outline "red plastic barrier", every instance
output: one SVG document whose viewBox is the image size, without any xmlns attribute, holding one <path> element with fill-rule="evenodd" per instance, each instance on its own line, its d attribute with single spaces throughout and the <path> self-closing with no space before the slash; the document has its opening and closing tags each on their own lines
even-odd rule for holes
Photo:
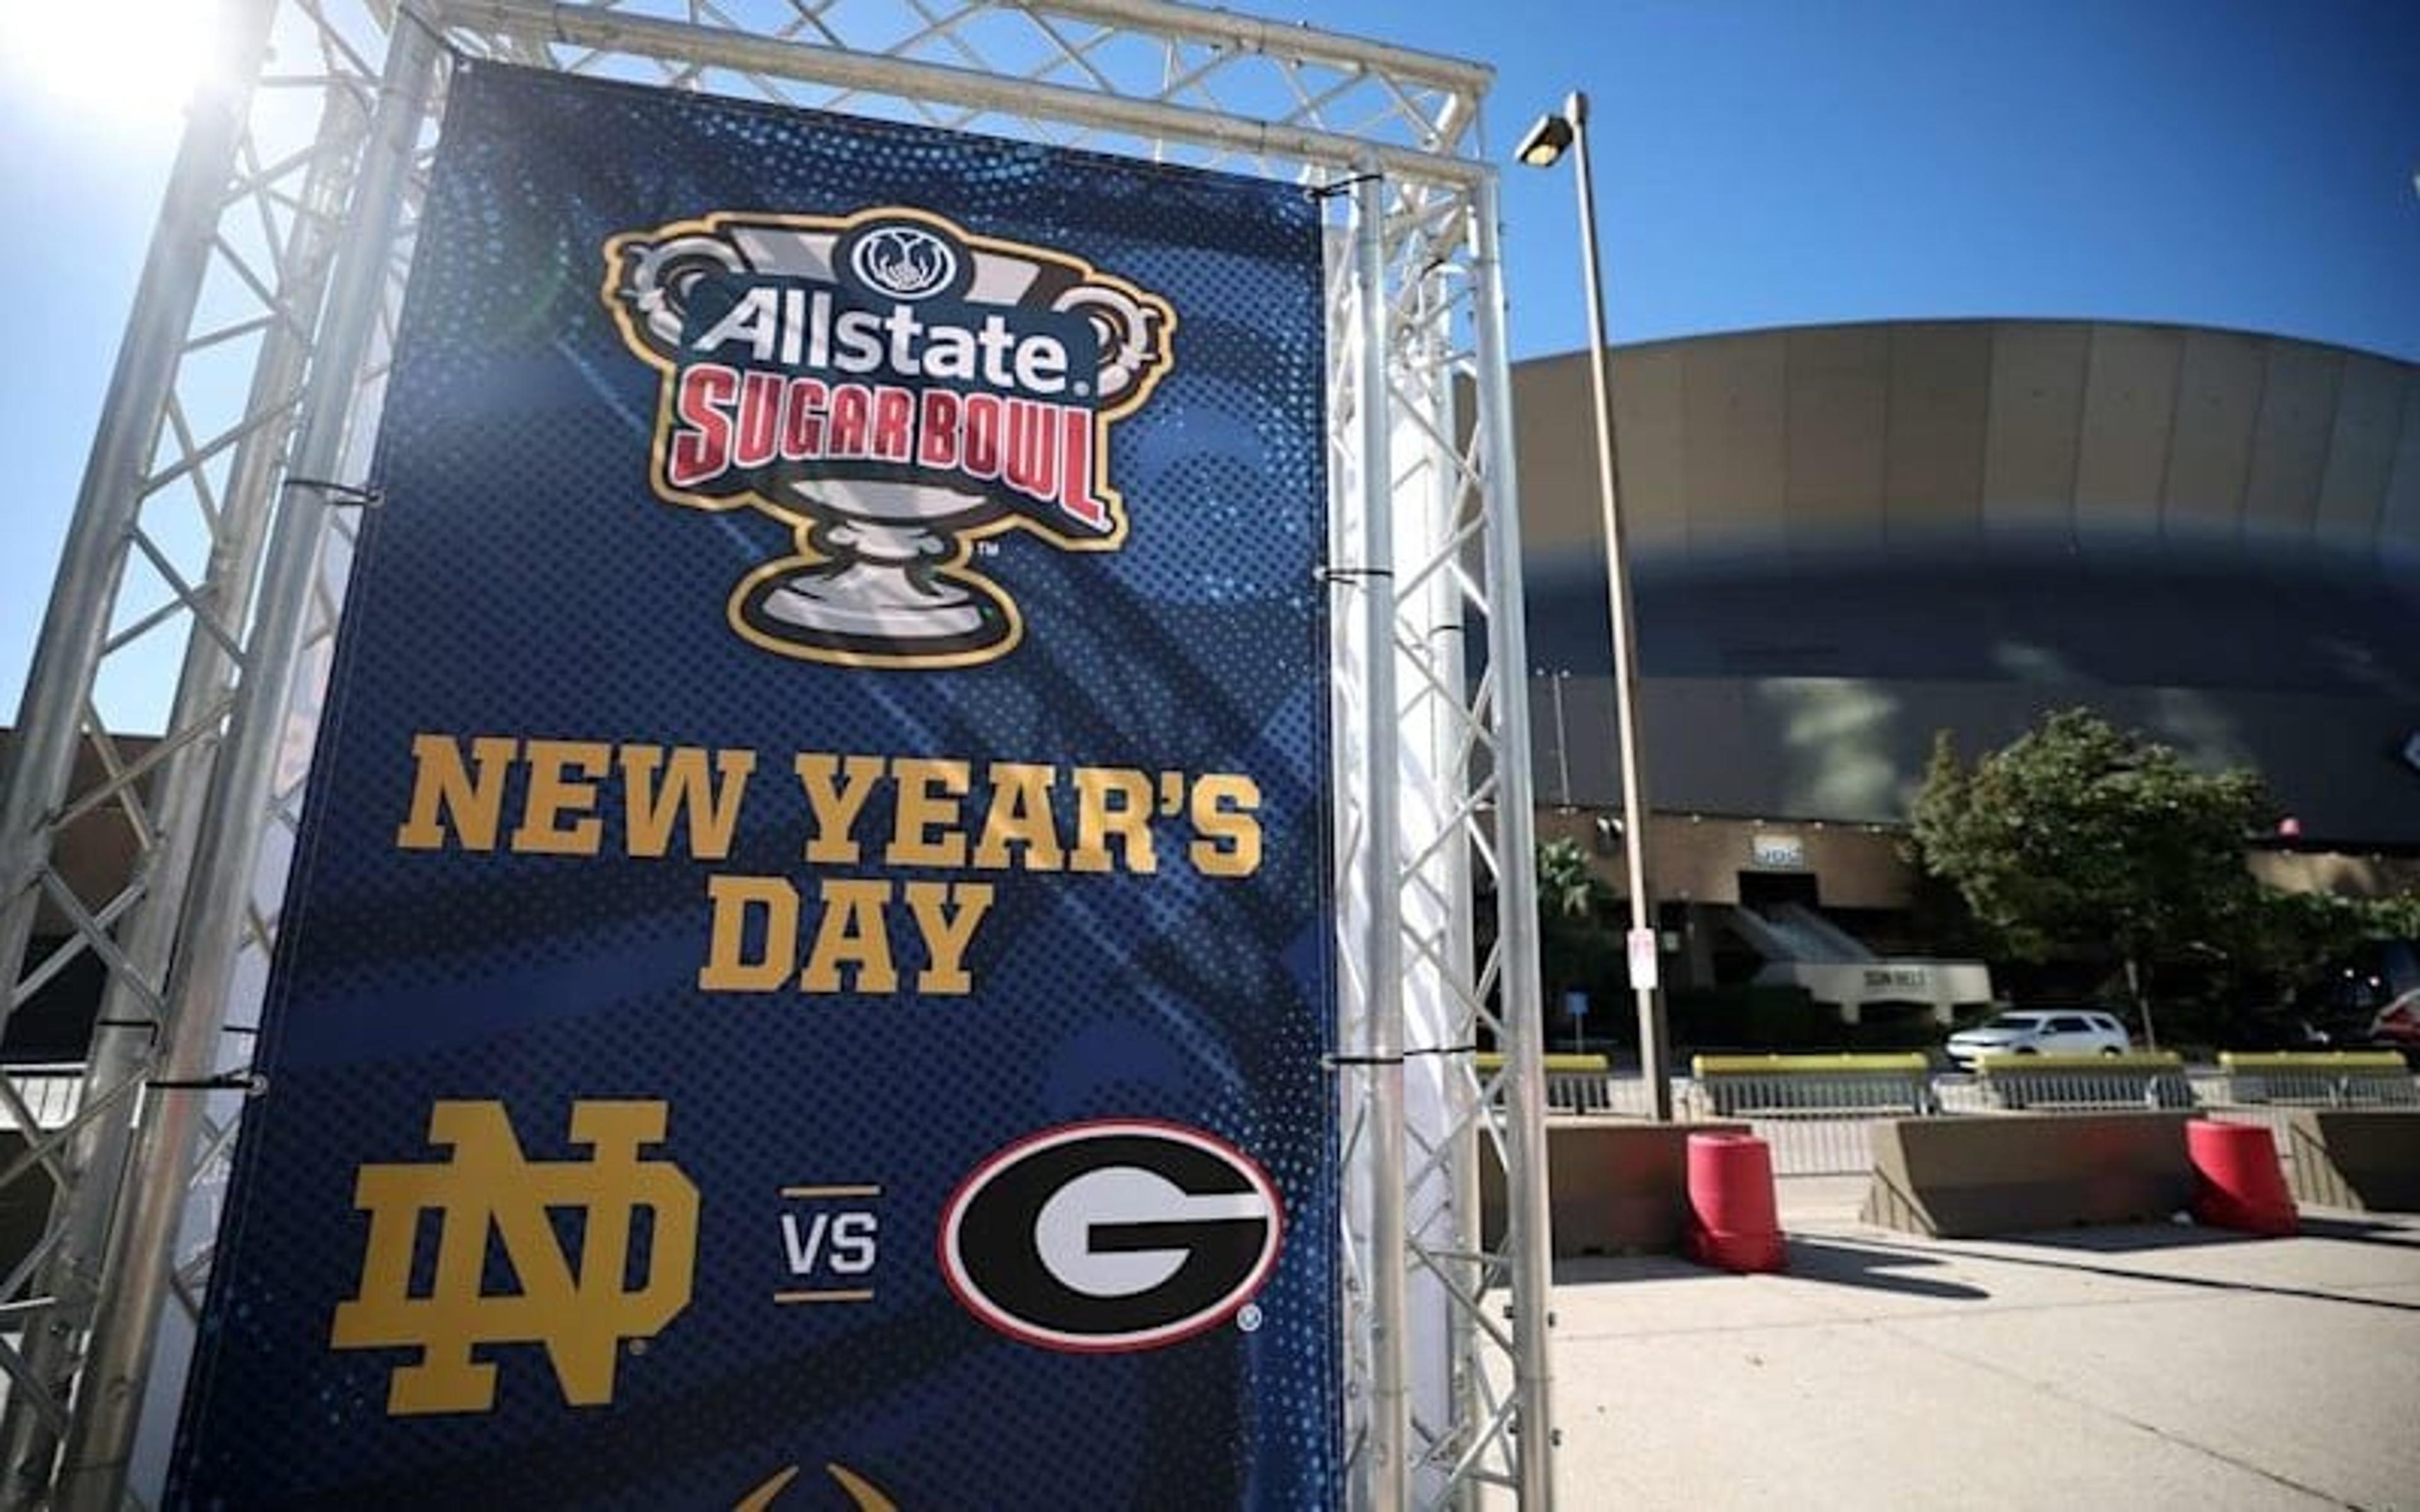
<svg viewBox="0 0 2420 1512">
<path fill-rule="evenodd" d="M 1692 1134 L 1687 1140 L 1687 1178 L 1691 1214 L 1687 1241 L 1688 1255 L 1699 1263 L 1738 1273 L 1776 1272 L 1786 1268 L 1786 1250 L 1778 1224 L 1769 1147 L 1761 1139 L 1736 1134 Z"/>
<path fill-rule="evenodd" d="M 2285 1236 L 2299 1232 L 2298 1213 L 2286 1185 L 2270 1131 L 2264 1126 L 2195 1119 L 2186 1123 L 2188 1151 L 2196 1174 L 2196 1194 L 2192 1210 L 2196 1222 L 2264 1236 Z"/>
</svg>

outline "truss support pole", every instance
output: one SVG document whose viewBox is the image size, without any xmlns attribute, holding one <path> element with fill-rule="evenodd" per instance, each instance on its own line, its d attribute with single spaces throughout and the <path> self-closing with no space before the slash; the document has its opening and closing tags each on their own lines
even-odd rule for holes
<svg viewBox="0 0 2420 1512">
<path fill-rule="evenodd" d="M 1386 182 L 1371 163 L 1355 188 L 1357 393 L 1362 520 L 1361 556 L 1366 667 L 1364 715 L 1370 780 L 1363 841 L 1369 891 L 1365 1062 L 1367 1133 L 1373 1164 L 1373 1197 L 1369 1244 L 1372 1368 L 1368 1506 L 1372 1512 L 1401 1512 L 1408 1489 L 1407 1280 L 1403 973 L 1400 809 L 1395 775 L 1398 765 L 1394 563 L 1384 239 Z"/>
<path fill-rule="evenodd" d="M 234 243 L 253 239 L 239 210 L 308 214 L 318 173 L 349 167 L 327 128 L 362 129 L 352 110 L 324 118 L 309 161 L 271 149 L 277 191 L 241 177 L 254 147 L 313 124 L 244 105 L 253 85 L 197 104 L 136 302 L 21 718 L 23 743 L 0 813 L 0 954 L 15 973 L 54 876 L 60 821 L 120 790 L 78 794 L 75 770 L 96 681 L 133 633 L 180 609 L 195 621 L 167 744 L 119 781 L 147 847 L 139 880 L 79 929 L 112 969 L 107 1018 L 157 1016 L 167 1039 L 104 1035 L 87 1074 L 92 1119 L 18 1174 L 65 1193 L 38 1283 L 0 1304 L 59 1335 L 0 1350 L 12 1390 L 0 1438 L 0 1489 L 62 1507 L 121 1506 L 174 1390 L 168 1310 L 188 1300 L 196 1135 L 219 1136 L 232 1091 L 194 1092 L 239 1052 L 225 1032 L 235 961 L 251 965 L 255 923 L 271 770 L 295 713 L 296 660 L 318 641 L 327 501 L 279 477 L 337 478 L 375 316 L 439 48 L 576 72 L 649 75 L 799 105 L 1004 119 L 1015 135 L 1321 181 L 1346 171 L 1388 176 L 1323 202 L 1330 299 L 1331 563 L 1366 568 L 1334 601 L 1340 789 L 1340 1093 L 1349 1110 L 1348 1493 L 1355 1507 L 1472 1506 L 1500 1491 L 1541 1508 L 1551 1494 L 1543 1075 L 1526 705 L 1515 700 L 1524 655 L 1495 176 L 1474 142 L 1487 68 L 1158 0 L 974 0 L 944 15 L 913 0 L 815 9 L 814 36 L 697 5 L 639 8 L 591 0 L 220 0 L 246 50 L 237 77 L 257 79 L 271 28 L 288 58 L 317 48 L 323 75 L 282 81 L 367 99 L 362 67 L 386 66 L 352 203 L 316 332 L 301 293 L 305 229 L 298 223 L 274 277 L 254 282 Z M 112 624 L 131 550 L 157 544 L 144 526 L 162 490 L 190 479 L 205 507 L 221 461 L 228 470 L 204 575 L 162 563 L 180 600 L 127 630 Z M 154 456 L 169 425 L 184 442 L 187 352 L 258 331 L 260 350 L 243 422 L 172 469 Z M 1504 1246 L 1480 1254 L 1474 1185 L 1478 1160 L 1499 1147 L 1513 1196 Z M 209 332 L 202 290 L 225 260 L 270 306 L 269 321 Z M 1467 870 L 1486 863 L 1499 879 L 1497 939 L 1478 958 Z M 1460 1052 L 1493 1020 L 1511 1062 L 1483 1083 Z M 1473 682 L 1450 633 L 1466 611 L 1487 634 L 1488 673 Z M 1422 491 L 1422 468 L 1462 470 L 1453 490 Z M 27 1465 L 64 1438 L 50 1489 Z M 136 1113 L 106 1100 L 157 1080 Z M 1419 285 L 1472 278 L 1434 306 Z M 299 418 L 281 406 L 307 377 Z"/>
<path fill-rule="evenodd" d="M 1544 1085 L 1544 1016 L 1540 995 L 1533 817 L 1530 802 L 1528 707 L 1524 692 L 1528 656 L 1519 548 L 1518 506 L 1511 431 L 1512 393 L 1503 325 L 1508 308 L 1502 273 L 1498 187 L 1490 177 L 1476 191 L 1476 326 L 1482 467 L 1493 486 L 1491 529 L 1484 532 L 1489 647 L 1498 722 L 1497 828 L 1503 1023 L 1508 1035 L 1504 1109 L 1513 1349 L 1512 1353 L 1521 1441 L 1516 1454 L 1520 1506 L 1541 1512 L 1553 1506 L 1550 1329 L 1551 1240 Z"/>
<path fill-rule="evenodd" d="M 108 1234 L 133 1131 L 128 1111 L 85 1122 L 65 1152 L 56 1246 L 35 1289 L 51 1304 L 24 1335 L 23 1371 L 60 1408 L 60 1418 L 41 1411 L 31 1398 L 10 1400 L 6 1424 L 8 1504 L 23 1504 L 47 1482 L 77 1362 L 76 1346 L 91 1324 Z M 217 742 L 198 737 L 178 748 L 159 775 L 155 804 L 163 834 L 143 874 L 144 898 L 123 946 L 129 970 L 113 977 L 102 1001 L 79 1106 L 92 1107 L 146 1072 L 152 1057 L 164 982 L 190 880 Z M 301 388 L 343 202 L 360 144 L 364 107 L 348 93 L 330 93 L 285 258 L 279 292 L 283 316 L 268 334 L 257 363 L 245 413 L 270 414 L 290 406 Z M 209 577 L 211 619 L 229 639 L 240 633 L 271 504 L 270 489 L 292 426 L 271 423 L 251 432 L 238 447 L 223 505 L 225 529 L 214 546 Z M 168 732 L 190 732 L 216 722 L 239 671 L 227 640 L 198 625 L 189 640 Z"/>
<path fill-rule="evenodd" d="M 0 812 L 0 972 L 14 983 L 30 942 L 55 837 L 54 820 L 71 783 L 78 741 L 102 654 L 153 448 L 163 422 L 181 342 L 198 305 L 222 199 L 233 174 L 254 81 L 263 58 L 277 0 L 227 0 L 232 47 L 225 81 L 197 90 L 167 189 L 160 226 L 147 254 L 77 499 L 73 521 L 18 713 L 15 754 Z M 17 1005 L 0 996 L 0 1027 Z"/>
<path fill-rule="evenodd" d="M 182 1084 L 203 1083 L 213 1072 L 227 982 L 245 922 L 261 830 L 330 505 L 315 490 L 296 489 L 279 511 L 263 574 L 262 601 L 231 723 L 229 748 L 214 771 L 182 950 L 169 982 L 169 1016 L 161 1079 Z M 113 1304 L 101 1315 L 70 1425 L 55 1504 L 71 1512 L 110 1512 L 121 1504 L 144 1386 L 170 1285 L 174 1249 L 204 1103 L 199 1091 L 178 1088 L 147 1094 L 103 1277 Z M 378 109 L 342 245 L 288 477 L 325 478 L 339 463 L 359 374 L 380 305 L 412 155 L 433 86 L 439 50 L 427 26 L 406 23 L 391 37 Z"/>
<path fill-rule="evenodd" d="M 1467 1453 L 1486 1415 L 1478 1310 L 1484 1305 L 1485 1266 L 1480 1257 L 1481 1121 L 1477 1085 L 1455 1047 L 1474 1044 L 1478 1038 L 1477 1003 L 1457 996 L 1457 1010 L 1435 1050 L 1454 1052 L 1456 1059 L 1441 1062 L 1437 1082 L 1449 1143 L 1445 1167 L 1450 1230 L 1438 1237 L 1450 1258 L 1440 1269 L 1459 1303 L 1450 1308 L 1447 1344 L 1452 1412 L 1460 1433 L 1437 1447 L 1457 1459 Z M 1461 435 L 1452 370 L 1445 351 L 1451 300 L 1444 287 L 1449 275 L 1439 267 L 1423 275 L 1419 324 L 1428 381 L 1423 402 L 1432 407 L 1436 424 L 1427 440 L 1428 538 L 1440 551 L 1453 552 L 1466 490 L 1458 480 L 1451 439 Z M 1456 833 L 1442 844 L 1427 880 L 1443 903 L 1443 937 L 1438 947 L 1449 995 L 1477 978 L 1472 918 L 1471 848 L 1457 821 Z M 1431 573 L 1421 608 L 1429 679 L 1452 693 L 1456 715 L 1468 719 L 1469 680 L 1461 574 L 1451 566 Z M 1432 745 L 1426 758 L 1434 780 L 1455 800 L 1466 792 L 1471 776 L 1463 730 L 1431 721 Z M 1464 1510 L 1479 1505 L 1477 1486 L 1465 1484 L 1451 1504 Z"/>
</svg>

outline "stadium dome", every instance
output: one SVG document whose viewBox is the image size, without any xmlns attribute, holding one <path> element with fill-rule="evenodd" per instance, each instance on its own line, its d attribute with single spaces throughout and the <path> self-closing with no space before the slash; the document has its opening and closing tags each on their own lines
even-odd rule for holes
<svg viewBox="0 0 2420 1512">
<path fill-rule="evenodd" d="M 1950 729 L 1968 756 L 2008 742 L 2050 710 L 2080 703 L 2175 747 L 2195 764 L 2255 766 L 2299 829 L 2259 864 L 2277 880 L 2365 890 L 2420 876 L 2420 367 L 2358 351 L 2231 331 L 2098 321 L 1971 320 L 1814 326 L 1620 347 L 1613 362 L 1619 473 L 1636 592 L 1655 893 L 1666 902 L 1752 903 L 1792 875 L 1825 909 L 1900 907 L 1908 881 L 1894 842 L 1938 730 Z M 1534 790 L 1544 833 L 1583 836 L 1620 805 L 1586 354 L 1516 363 L 1513 376 L 1530 652 Z"/>
</svg>

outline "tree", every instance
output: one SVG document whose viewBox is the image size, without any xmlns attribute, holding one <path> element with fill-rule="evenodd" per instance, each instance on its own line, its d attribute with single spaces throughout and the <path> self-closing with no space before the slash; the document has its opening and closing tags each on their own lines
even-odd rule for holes
<svg viewBox="0 0 2420 1512">
<path fill-rule="evenodd" d="M 1563 839 L 1541 842 L 1535 850 L 1542 983 L 1549 1011 L 1559 1011 L 1568 992 L 1599 976 L 1611 947 L 1599 914 L 1611 900 L 1613 891 L 1590 871 L 1587 855 L 1575 840 Z"/>
<path fill-rule="evenodd" d="M 2149 1043 L 2157 1045 L 2145 971 L 2158 963 L 2192 957 L 2225 958 L 2229 933 L 2259 904 L 2260 890 L 2244 865 L 2244 839 L 2273 822 L 2274 812 L 2257 775 L 2247 770 L 2195 772 L 2167 747 L 2118 730 L 2086 709 L 2050 714 L 2040 727 L 1967 768 L 1943 731 L 1915 804 L 1913 831 L 1921 865 L 1954 885 L 1980 925 L 2009 953 L 2039 961 L 2059 948 L 2111 949 L 2122 966 Z"/>
<path fill-rule="evenodd" d="M 2233 941 L 2239 972 L 2271 1001 L 2284 1003 L 2334 974 L 2365 942 L 2420 938 L 2420 893 L 2407 892 L 2366 898 L 2263 887 Z"/>
</svg>

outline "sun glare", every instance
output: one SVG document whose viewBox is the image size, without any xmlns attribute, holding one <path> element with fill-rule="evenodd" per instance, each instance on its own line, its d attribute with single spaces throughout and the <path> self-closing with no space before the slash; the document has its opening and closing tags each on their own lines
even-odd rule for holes
<svg viewBox="0 0 2420 1512">
<path fill-rule="evenodd" d="M 205 0 L 0 0 L 0 84 L 49 101 L 85 125 L 103 132 L 148 135 L 176 126 L 194 87 L 222 49 L 220 5 Z"/>
</svg>

